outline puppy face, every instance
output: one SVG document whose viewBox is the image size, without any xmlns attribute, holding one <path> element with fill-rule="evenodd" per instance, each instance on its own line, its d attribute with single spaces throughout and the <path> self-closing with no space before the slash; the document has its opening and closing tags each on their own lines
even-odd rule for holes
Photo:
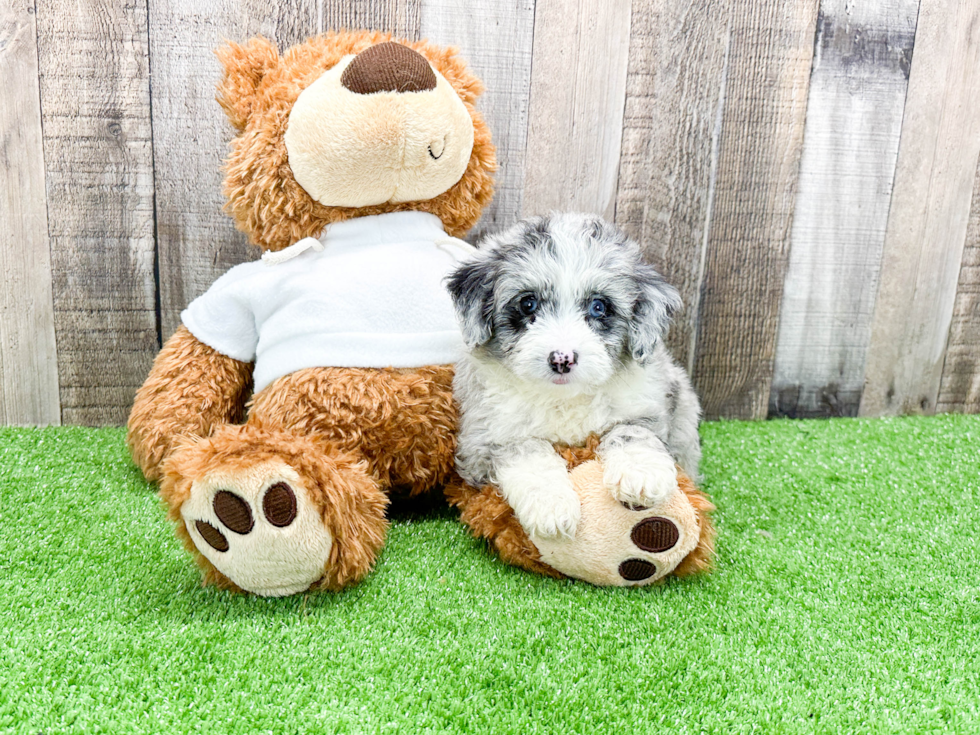
<svg viewBox="0 0 980 735">
<path fill-rule="evenodd" d="M 642 262 L 638 246 L 617 229 L 595 217 L 578 214 L 564 214 L 528 220 L 484 241 L 476 258 L 458 268 L 448 280 L 465 339 L 476 355 L 494 359 L 523 379 L 545 385 L 564 386 L 566 390 L 595 388 L 607 382 L 626 361 L 645 362 L 665 334 L 671 313 L 680 307 L 680 295 L 649 266 Z"/>
</svg>

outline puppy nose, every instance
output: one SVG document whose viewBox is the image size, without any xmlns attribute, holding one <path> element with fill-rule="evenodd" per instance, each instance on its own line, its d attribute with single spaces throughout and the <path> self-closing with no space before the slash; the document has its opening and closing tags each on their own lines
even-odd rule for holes
<svg viewBox="0 0 980 735">
<path fill-rule="evenodd" d="M 386 42 L 368 48 L 357 55 L 344 71 L 341 77 L 341 84 L 350 91 L 359 94 L 370 94 L 378 92 L 416 92 L 434 89 L 437 83 L 435 75 L 427 60 L 417 52 L 403 45 L 393 42 Z"/>
<path fill-rule="evenodd" d="M 570 372 L 576 363 L 578 357 L 577 352 L 556 351 L 550 352 L 548 360 L 552 370 L 559 374 L 565 374 Z"/>
</svg>

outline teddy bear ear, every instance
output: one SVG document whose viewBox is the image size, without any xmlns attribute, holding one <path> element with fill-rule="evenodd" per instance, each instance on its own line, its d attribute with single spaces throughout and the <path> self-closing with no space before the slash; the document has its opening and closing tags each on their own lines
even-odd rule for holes
<svg viewBox="0 0 980 735">
<path fill-rule="evenodd" d="M 230 42 L 216 50 L 215 53 L 224 69 L 224 76 L 217 88 L 217 100 L 227 114 L 231 122 L 239 132 L 243 130 L 252 111 L 258 88 L 266 74 L 279 64 L 279 54 L 276 45 L 261 36 L 252 39 L 244 46 Z"/>
</svg>

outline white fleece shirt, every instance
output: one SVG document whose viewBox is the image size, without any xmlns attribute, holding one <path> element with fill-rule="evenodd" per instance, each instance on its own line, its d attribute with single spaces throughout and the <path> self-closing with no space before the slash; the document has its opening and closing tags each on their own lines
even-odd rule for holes
<svg viewBox="0 0 980 735">
<path fill-rule="evenodd" d="M 347 220 L 329 226 L 317 242 L 310 238 L 261 260 L 233 267 L 181 313 L 183 323 L 197 339 L 223 354 L 240 361 L 254 362 L 254 390 L 259 391 L 281 376 L 305 368 L 331 366 L 360 367 L 415 367 L 456 362 L 463 353 L 463 340 L 443 278 L 473 250 L 467 243 L 447 236 L 438 217 L 423 212 L 398 212 Z"/>
</svg>

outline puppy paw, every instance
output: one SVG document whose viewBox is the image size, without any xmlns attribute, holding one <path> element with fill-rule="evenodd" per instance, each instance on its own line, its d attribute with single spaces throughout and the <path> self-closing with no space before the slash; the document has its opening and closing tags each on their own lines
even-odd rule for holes
<svg viewBox="0 0 980 735">
<path fill-rule="evenodd" d="M 541 538 L 574 537 L 581 518 L 581 507 L 580 500 L 570 484 L 566 486 L 557 486 L 528 488 L 521 495 L 521 500 L 513 504 L 515 513 L 526 532 L 533 538 Z"/>
<path fill-rule="evenodd" d="M 614 498 L 624 504 L 646 508 L 664 501 L 678 491 L 677 470 L 672 458 L 663 452 L 618 450 L 606 454 L 604 458 L 604 471 L 603 480 Z"/>
</svg>

